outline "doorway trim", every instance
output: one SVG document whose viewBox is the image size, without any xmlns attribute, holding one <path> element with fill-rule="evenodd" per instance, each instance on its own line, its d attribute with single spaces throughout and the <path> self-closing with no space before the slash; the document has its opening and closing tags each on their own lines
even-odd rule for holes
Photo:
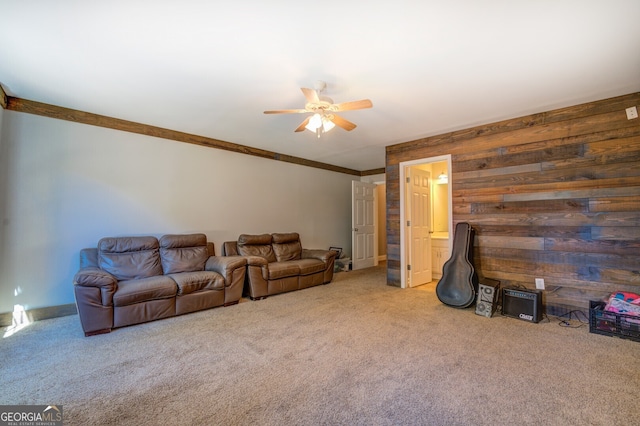
<svg viewBox="0 0 640 426">
<path fill-rule="evenodd" d="M 448 193 L 448 207 L 449 247 L 451 247 L 452 236 L 453 232 L 453 224 L 451 172 L 451 154 L 431 157 L 407 161 L 399 163 L 399 177 L 400 199 L 400 248 L 401 288 L 407 288 L 408 274 L 407 266 L 408 262 L 407 258 L 408 254 L 406 236 L 406 220 L 407 203 L 411 201 L 406 199 L 406 169 L 409 167 L 446 161 L 449 178 Z"/>
</svg>

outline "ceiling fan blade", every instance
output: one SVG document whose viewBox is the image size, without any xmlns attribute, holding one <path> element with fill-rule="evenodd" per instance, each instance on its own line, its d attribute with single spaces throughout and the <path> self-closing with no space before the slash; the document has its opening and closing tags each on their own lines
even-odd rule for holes
<svg viewBox="0 0 640 426">
<path fill-rule="evenodd" d="M 351 131 L 357 127 L 356 124 L 353 123 L 335 114 L 334 113 L 331 119 L 333 123 L 347 131 Z"/>
<path fill-rule="evenodd" d="M 276 110 L 264 111 L 264 114 L 279 114 L 298 113 L 304 113 L 309 112 L 305 109 L 286 109 L 284 110 Z"/>
<path fill-rule="evenodd" d="M 302 91 L 308 103 L 315 103 L 319 102 L 319 100 L 318 93 L 313 89 L 305 88 L 301 88 Z"/>
<path fill-rule="evenodd" d="M 305 130 L 305 126 L 309 123 L 311 116 L 309 116 L 296 128 L 295 132 L 300 132 Z"/>
<path fill-rule="evenodd" d="M 345 111 L 361 109 L 370 108 L 372 107 L 372 103 L 368 98 L 363 100 L 353 101 L 335 104 L 333 109 L 336 111 Z"/>
</svg>

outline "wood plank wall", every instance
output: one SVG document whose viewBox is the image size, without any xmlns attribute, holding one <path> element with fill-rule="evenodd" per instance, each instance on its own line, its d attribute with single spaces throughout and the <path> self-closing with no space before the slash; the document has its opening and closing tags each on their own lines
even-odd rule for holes
<svg viewBox="0 0 640 426">
<path fill-rule="evenodd" d="M 599 300 L 614 291 L 640 292 L 640 119 L 627 120 L 625 109 L 634 106 L 640 107 L 640 92 L 628 95 L 532 115 L 390 146 L 386 148 L 387 210 L 387 281 L 389 285 L 400 286 L 400 201 L 399 162 L 452 154 L 452 167 L 450 179 L 453 195 L 453 223 L 468 222 L 476 229 L 474 263 L 479 276 L 499 279 L 504 286 L 518 285 L 535 289 L 534 278 L 545 278 L 546 291 L 543 298 L 548 313 L 558 315 L 577 309 L 587 313 L 590 300 Z"/>
</svg>

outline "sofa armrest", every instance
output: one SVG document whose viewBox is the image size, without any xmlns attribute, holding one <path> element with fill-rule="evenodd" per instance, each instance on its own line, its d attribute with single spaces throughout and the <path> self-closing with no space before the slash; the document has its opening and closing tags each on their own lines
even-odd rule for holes
<svg viewBox="0 0 640 426">
<path fill-rule="evenodd" d="M 244 257 L 247 261 L 247 265 L 252 266 L 265 267 L 268 265 L 268 261 L 263 257 L 259 256 L 244 256 Z"/>
<path fill-rule="evenodd" d="M 82 269 L 75 274 L 73 281 L 76 304 L 81 324 L 86 336 L 110 331 L 113 326 L 113 296 L 117 288 L 117 279 L 112 275 L 96 267 L 88 267 Z"/>
<path fill-rule="evenodd" d="M 246 269 L 247 259 L 241 256 L 210 256 L 205 265 L 205 270 L 216 272 L 223 276 L 225 283 L 224 305 L 226 306 L 237 303 L 242 296 L 246 274 Z"/>
<path fill-rule="evenodd" d="M 103 270 L 96 267 L 87 267 L 89 268 L 84 268 L 77 272 L 73 280 L 74 285 L 89 287 L 96 287 L 114 291 L 117 286 L 117 279 L 111 274 Z"/>
<path fill-rule="evenodd" d="M 304 249 L 303 248 L 301 258 L 311 258 L 321 260 L 325 264 L 325 268 L 323 278 L 323 283 L 326 284 L 332 281 L 334 272 L 335 259 L 337 255 L 337 252 L 332 250 L 312 249 Z"/>
<path fill-rule="evenodd" d="M 265 281 L 267 281 L 269 276 L 269 267 L 268 269 L 269 262 L 264 257 L 258 256 L 244 256 L 247 260 L 247 265 L 252 274 L 255 274 L 255 271 L 260 271 L 260 274 Z"/>
<path fill-rule="evenodd" d="M 314 258 L 322 261 L 325 263 L 329 263 L 333 257 L 334 261 L 337 254 L 338 253 L 332 250 L 314 249 L 303 249 L 301 256 L 303 258 Z"/>
<path fill-rule="evenodd" d="M 112 305 L 113 296 L 117 288 L 117 279 L 111 274 L 103 270 L 96 267 L 90 267 L 82 269 L 75 274 L 73 281 L 74 286 L 100 289 L 100 303 L 104 306 L 108 306 Z"/>
<path fill-rule="evenodd" d="M 239 256 L 210 256 L 207 261 L 205 265 L 205 270 L 219 272 L 217 273 L 221 274 L 227 282 L 229 278 L 233 273 L 233 271 L 239 268 L 245 268 L 247 262 L 246 258 Z M 228 281 L 226 284 L 229 285 Z"/>
</svg>

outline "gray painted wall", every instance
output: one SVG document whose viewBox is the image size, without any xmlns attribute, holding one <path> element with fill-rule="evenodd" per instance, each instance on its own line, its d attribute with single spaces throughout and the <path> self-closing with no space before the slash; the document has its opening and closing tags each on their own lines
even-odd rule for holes
<svg viewBox="0 0 640 426">
<path fill-rule="evenodd" d="M 0 313 L 13 312 L 16 305 L 29 309 L 73 303 L 72 278 L 78 268 L 78 256 L 81 248 L 94 246 L 101 237 L 107 236 L 202 232 L 215 244 L 218 255 L 224 241 L 237 239 L 240 233 L 300 232 L 304 248 L 344 247 L 347 254 L 351 253 L 351 181 L 358 177 L 199 146 L 4 110 L 0 109 L 0 194 L 2 221 L 0 248 Z"/>
</svg>

